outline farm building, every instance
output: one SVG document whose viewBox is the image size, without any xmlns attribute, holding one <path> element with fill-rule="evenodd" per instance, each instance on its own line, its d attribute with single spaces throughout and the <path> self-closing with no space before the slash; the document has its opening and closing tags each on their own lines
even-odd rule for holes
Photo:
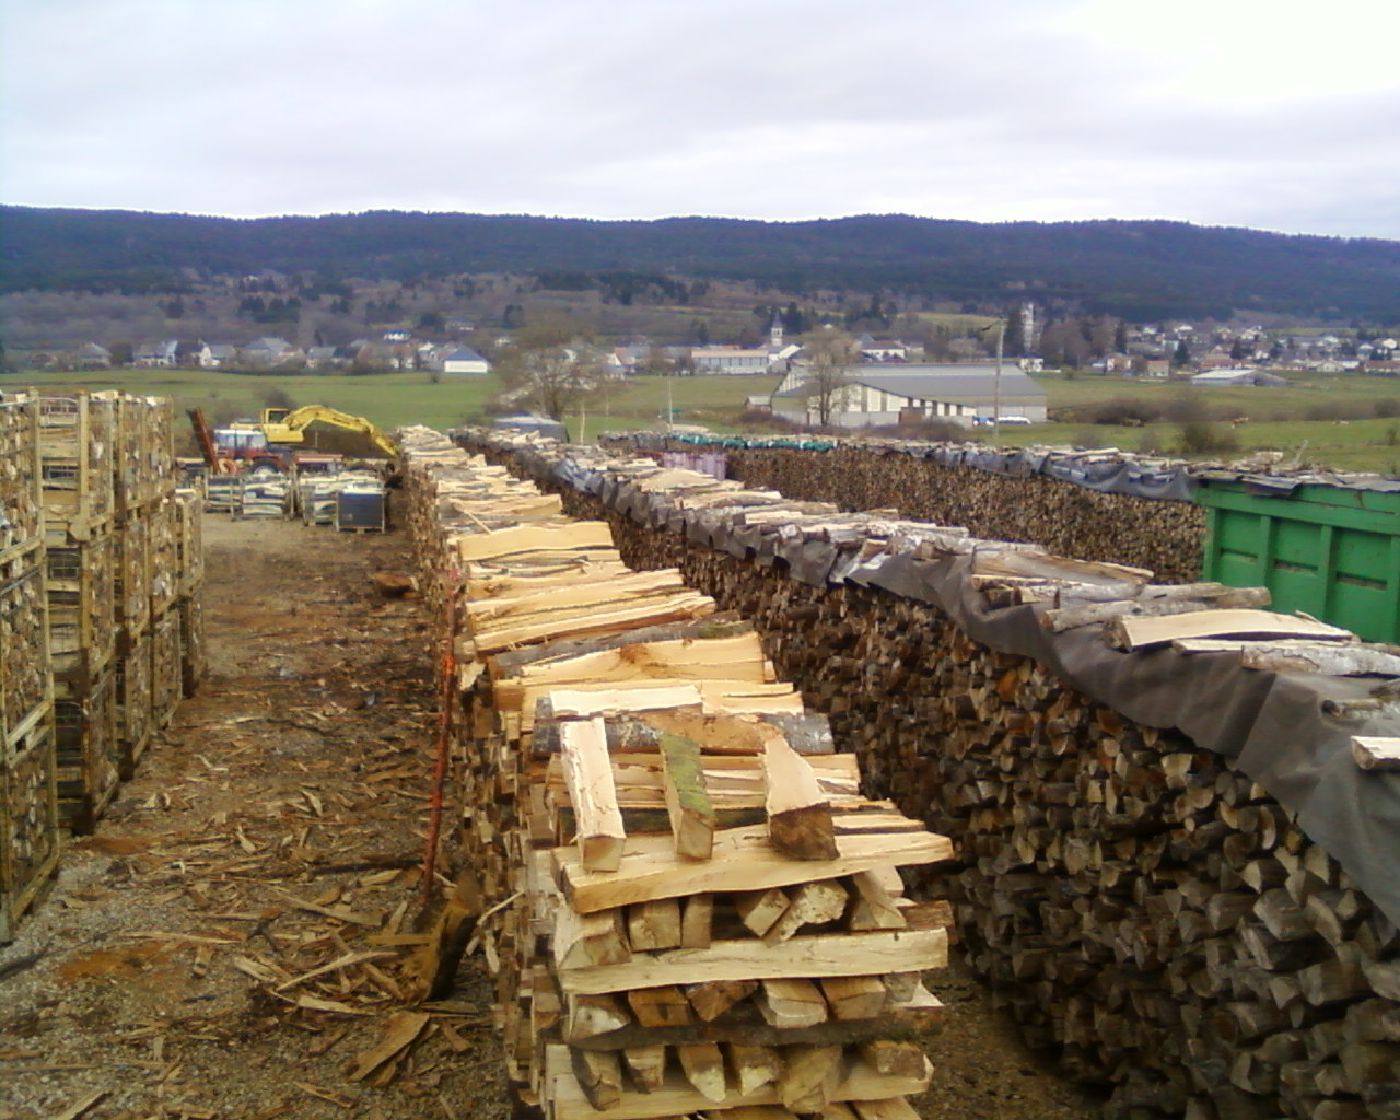
<svg viewBox="0 0 1400 1120">
<path fill-rule="evenodd" d="M 458 347 L 445 354 L 442 359 L 442 373 L 449 375 L 484 375 L 490 372 L 490 363 L 476 351 L 468 347 Z"/>
<path fill-rule="evenodd" d="M 909 365 L 892 371 L 886 366 L 856 366 L 848 370 L 832 401 L 832 424 L 842 428 L 856 428 L 889 425 L 912 419 L 929 418 L 947 419 L 971 427 L 977 418 L 993 416 L 998 393 L 996 367 L 991 363 Z M 1004 363 L 1000 378 L 1001 416 L 1022 417 L 1033 422 L 1045 421 L 1048 412 L 1045 390 L 1014 365 Z M 795 423 L 817 423 L 818 409 L 808 367 L 796 367 L 789 373 L 772 397 L 773 414 Z"/>
<path fill-rule="evenodd" d="M 1247 368 L 1224 368 L 1211 370 L 1193 375 L 1190 380 L 1193 385 L 1210 386 L 1283 386 L 1289 384 L 1285 378 L 1258 370 Z"/>
</svg>

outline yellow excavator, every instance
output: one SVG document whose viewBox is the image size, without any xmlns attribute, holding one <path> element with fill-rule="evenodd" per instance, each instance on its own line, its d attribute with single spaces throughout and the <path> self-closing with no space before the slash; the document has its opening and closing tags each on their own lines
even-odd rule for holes
<svg viewBox="0 0 1400 1120">
<path fill-rule="evenodd" d="M 270 448 L 331 451 L 359 457 L 382 457 L 394 460 L 397 455 L 394 443 L 370 421 L 329 407 L 312 405 L 295 408 L 264 408 L 258 421 L 236 421 L 229 426 L 235 430 L 262 431 Z"/>
</svg>

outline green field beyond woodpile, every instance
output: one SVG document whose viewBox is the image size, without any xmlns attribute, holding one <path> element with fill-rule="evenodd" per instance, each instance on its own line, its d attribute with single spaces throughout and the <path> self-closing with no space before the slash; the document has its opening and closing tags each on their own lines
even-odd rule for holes
<svg viewBox="0 0 1400 1120">
<path fill-rule="evenodd" d="M 1046 388 L 1052 412 L 1064 420 L 1004 431 L 1003 442 L 1115 446 L 1131 451 L 1179 453 L 1183 427 L 1179 418 L 1105 423 L 1094 421 L 1119 412 L 1177 417 L 1184 412 L 1204 414 L 1216 436 L 1235 442 L 1239 450 L 1220 452 L 1226 456 L 1273 449 L 1300 460 L 1337 469 L 1400 474 L 1400 379 L 1349 375 L 1303 377 L 1286 387 L 1204 388 L 1091 375 L 1037 377 Z M 201 406 L 216 424 L 256 413 L 273 394 L 284 393 L 296 404 L 323 404 L 365 417 L 386 429 L 415 422 L 442 429 L 483 419 L 501 386 L 497 377 L 450 379 L 434 385 L 423 372 L 364 375 L 303 375 L 282 377 L 203 370 L 132 370 L 75 374 L 25 373 L 0 377 L 0 387 L 13 392 L 32 386 L 50 392 L 73 386 L 172 396 L 179 409 Z M 636 377 L 597 396 L 583 413 L 566 417 L 572 437 L 594 438 L 600 431 L 654 428 L 664 421 L 670 393 L 677 423 L 700 425 L 722 434 L 741 430 L 745 398 L 772 392 L 778 377 Z"/>
</svg>

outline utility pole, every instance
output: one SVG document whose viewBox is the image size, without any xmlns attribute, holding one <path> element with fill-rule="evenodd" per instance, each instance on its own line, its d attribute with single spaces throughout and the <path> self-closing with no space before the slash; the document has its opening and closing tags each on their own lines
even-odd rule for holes
<svg viewBox="0 0 1400 1120">
<path fill-rule="evenodd" d="M 994 384 L 993 440 L 994 447 L 1000 447 L 1001 381 L 1002 377 L 1004 342 L 1006 322 L 1005 316 L 1000 316 L 995 323 L 979 329 L 979 333 L 984 333 L 995 326 L 997 332 Z"/>
<path fill-rule="evenodd" d="M 996 351 L 996 360 L 994 380 L 994 412 L 993 435 L 994 447 L 1000 448 L 1001 379 L 1002 375 L 1004 338 L 1006 321 L 1003 317 L 998 320 L 998 329 Z"/>
<path fill-rule="evenodd" d="M 668 433 L 674 429 L 674 417 L 673 384 L 674 376 L 673 372 L 668 372 L 667 377 L 667 429 Z"/>
</svg>

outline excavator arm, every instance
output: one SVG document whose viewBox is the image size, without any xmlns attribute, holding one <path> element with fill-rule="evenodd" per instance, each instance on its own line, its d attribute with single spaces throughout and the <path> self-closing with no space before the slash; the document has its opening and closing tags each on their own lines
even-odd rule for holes
<svg viewBox="0 0 1400 1120">
<path fill-rule="evenodd" d="M 269 443 L 282 444 L 295 444 L 304 442 L 304 430 L 313 423 L 321 423 L 362 434 L 389 459 L 397 458 L 396 446 L 371 421 L 325 406 L 305 406 L 293 410 L 277 422 L 267 422 L 263 426 Z"/>
</svg>

